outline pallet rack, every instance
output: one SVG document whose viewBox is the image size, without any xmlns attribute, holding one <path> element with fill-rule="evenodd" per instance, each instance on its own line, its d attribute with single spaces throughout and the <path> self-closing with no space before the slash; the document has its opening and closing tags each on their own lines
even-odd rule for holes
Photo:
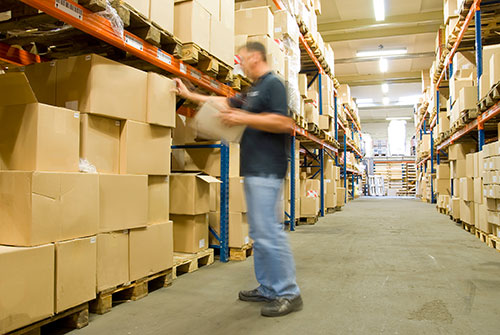
<svg viewBox="0 0 500 335">
<path fill-rule="evenodd" d="M 116 48 L 131 54 L 144 62 L 172 74 L 186 79 L 208 91 L 223 96 L 230 96 L 235 93 L 231 87 L 209 76 L 192 66 L 178 59 L 173 55 L 148 42 L 124 29 L 123 36 L 116 34 L 108 19 L 94 14 L 94 13 L 71 0 L 18 0 L 40 11 Z M 221 234 L 217 236 L 221 246 L 213 246 L 220 249 L 220 260 L 226 263 L 229 259 L 228 236 L 228 192 L 229 148 L 227 144 L 222 143 L 213 146 L 221 149 L 221 178 L 224 185 L 221 189 Z M 302 139 L 314 144 L 319 149 L 321 182 L 321 189 L 324 190 L 323 157 L 325 152 L 335 159 L 338 165 L 338 149 L 326 141 L 319 138 L 295 124 L 292 134 L 292 151 L 295 151 L 295 138 Z M 0 43 L 0 61 L 20 66 L 48 61 L 44 58 L 21 49 L 4 43 Z M 362 156 L 361 151 L 346 141 L 345 126 L 337 119 L 337 109 L 335 96 L 335 138 L 338 142 L 339 125 L 344 132 L 344 157 L 348 147 L 360 157 Z M 318 60 L 301 34 L 300 43 L 318 69 L 318 74 L 321 88 L 321 76 L 326 74 Z M 289 216 L 290 230 L 295 230 L 295 214 L 294 201 L 291 201 L 291 213 L 286 216 Z M 358 172 L 347 169 L 347 163 L 344 158 L 343 174 L 352 174 L 357 176 Z M 351 114 L 347 111 L 353 130 L 360 129 Z M 188 114 L 192 111 L 182 106 L 178 106 L 178 113 Z M 321 200 L 321 215 L 324 215 L 324 200 L 322 191 Z M 278 8 L 284 8 L 279 0 L 273 0 Z M 292 200 L 295 200 L 295 188 L 291 187 Z M 291 170 L 293 174 L 296 167 L 292 159 Z M 196 145 L 189 148 L 199 148 L 206 147 L 206 145 Z M 173 146 L 172 149 L 181 149 L 185 146 Z M 322 93 L 320 88 L 320 102 L 322 98 Z M 320 103 L 320 114 L 322 114 L 322 107 Z M 346 185 L 346 177 L 343 185 Z"/>
<path fill-rule="evenodd" d="M 431 174 L 434 174 L 434 160 L 439 166 L 441 159 L 441 155 L 447 157 L 447 155 L 443 150 L 457 141 L 464 140 L 466 135 L 477 129 L 478 145 L 478 150 L 481 151 L 485 142 L 485 124 L 496 117 L 500 116 L 500 103 L 497 103 L 478 115 L 477 119 L 472 120 L 461 129 L 457 131 L 436 145 L 433 136 L 434 129 L 439 123 L 440 104 L 439 97 L 439 89 L 446 79 L 452 78 L 453 60 L 454 56 L 465 39 L 466 33 L 470 27 L 474 27 L 474 38 L 471 37 L 466 39 L 467 44 L 474 42 L 474 48 L 476 56 L 478 91 L 478 101 L 482 98 L 479 92 L 479 86 L 480 78 L 483 72 L 483 43 L 481 14 L 483 9 L 498 9 L 498 1 L 466 0 L 461 10 L 459 22 L 460 28 L 455 41 L 450 49 L 445 49 L 438 68 L 441 68 L 440 72 L 435 81 L 437 90 L 436 101 L 436 114 L 431 120 L 429 119 L 431 106 L 423 106 L 425 111 L 416 129 L 416 136 L 420 136 L 421 140 L 423 134 L 430 134 L 430 154 L 417 162 L 417 168 L 422 172 L 427 170 L 426 162 L 430 160 L 431 164 Z M 433 188 L 433 179 L 431 178 L 430 188 L 431 198 L 431 203 L 436 203 L 436 199 Z M 453 197 L 453 183 L 451 183 L 451 194 Z M 474 23 L 471 22 L 474 17 Z"/>
</svg>

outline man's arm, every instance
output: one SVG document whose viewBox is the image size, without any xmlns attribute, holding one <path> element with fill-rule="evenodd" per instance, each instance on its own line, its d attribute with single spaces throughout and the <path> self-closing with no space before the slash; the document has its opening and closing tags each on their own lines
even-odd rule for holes
<svg viewBox="0 0 500 335">
<path fill-rule="evenodd" d="M 229 108 L 229 105 L 227 101 L 227 98 L 223 97 L 205 95 L 196 93 L 189 90 L 183 82 L 179 79 L 175 77 L 174 81 L 176 85 L 176 89 L 175 90 L 176 94 L 186 99 L 194 102 L 198 104 L 202 104 L 209 101 L 219 105 L 225 108 Z"/>
<path fill-rule="evenodd" d="M 221 116 L 223 123 L 229 126 L 244 125 L 259 130 L 272 133 L 289 133 L 292 131 L 294 123 L 291 118 L 280 114 L 272 113 L 250 113 L 240 109 L 229 109 L 221 112 Z"/>
</svg>

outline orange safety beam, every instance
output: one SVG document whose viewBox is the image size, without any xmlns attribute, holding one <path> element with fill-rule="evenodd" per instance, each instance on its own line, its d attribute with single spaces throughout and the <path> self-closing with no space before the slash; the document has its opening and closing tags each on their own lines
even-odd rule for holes
<svg viewBox="0 0 500 335">
<path fill-rule="evenodd" d="M 33 54 L 26 51 L 20 48 L 14 47 L 10 45 L 0 42 L 0 60 L 19 66 L 24 66 L 35 63 L 39 63 L 44 60 L 38 55 Z"/>
</svg>

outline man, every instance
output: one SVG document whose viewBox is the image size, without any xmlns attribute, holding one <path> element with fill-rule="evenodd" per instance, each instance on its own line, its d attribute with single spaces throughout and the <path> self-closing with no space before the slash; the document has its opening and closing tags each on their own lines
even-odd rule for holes
<svg viewBox="0 0 500 335">
<path fill-rule="evenodd" d="M 239 300 L 268 303 L 261 308 L 261 315 L 272 317 L 285 315 L 302 309 L 303 304 L 295 276 L 295 264 L 286 234 L 282 228 L 277 215 L 283 182 L 287 169 L 287 149 L 294 120 L 288 117 L 287 98 L 286 90 L 281 80 L 271 71 L 266 59 L 266 49 L 260 42 L 249 42 L 240 51 L 242 69 L 254 83 L 248 93 L 228 99 L 221 97 L 210 97 L 190 92 L 180 80 L 176 79 L 178 95 L 198 103 L 212 101 L 222 106 L 220 117 L 227 126 L 247 125 L 241 141 L 241 173 L 245 178 L 245 190 L 250 228 L 250 236 L 254 241 L 254 266 L 256 278 L 260 286 L 253 290 L 239 292 Z"/>
</svg>

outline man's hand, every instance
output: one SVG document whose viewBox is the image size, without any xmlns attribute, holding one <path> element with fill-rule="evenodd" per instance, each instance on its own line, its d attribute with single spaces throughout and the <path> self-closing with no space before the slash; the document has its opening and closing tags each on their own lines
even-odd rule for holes
<svg viewBox="0 0 500 335">
<path fill-rule="evenodd" d="M 186 99 L 191 99 L 192 92 L 190 91 L 182 81 L 181 79 L 177 78 L 174 79 L 174 81 L 176 86 L 177 87 L 173 89 L 176 94 Z"/>
<path fill-rule="evenodd" d="M 230 109 L 225 109 L 220 111 L 220 117 L 223 123 L 227 126 L 231 127 L 241 125 L 248 125 L 249 113 L 240 109 L 228 108 Z"/>
</svg>

